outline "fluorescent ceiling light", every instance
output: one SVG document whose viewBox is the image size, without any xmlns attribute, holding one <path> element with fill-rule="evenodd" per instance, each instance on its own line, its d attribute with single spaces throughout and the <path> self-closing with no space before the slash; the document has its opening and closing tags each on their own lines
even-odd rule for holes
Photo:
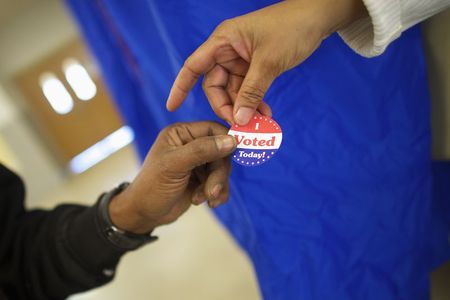
<svg viewBox="0 0 450 300">
<path fill-rule="evenodd" d="M 85 68 L 76 60 L 71 58 L 64 61 L 63 66 L 65 77 L 67 81 L 73 90 L 77 97 L 81 100 L 86 101 L 90 100 L 95 96 L 97 92 L 97 88 L 95 84 Z"/>
<path fill-rule="evenodd" d="M 43 73 L 40 78 L 40 82 L 41 88 L 47 100 L 55 112 L 62 115 L 69 113 L 72 109 L 74 104 L 71 96 L 61 81 L 52 73 Z"/>
<path fill-rule="evenodd" d="M 119 129 L 108 136 L 87 149 L 75 157 L 71 160 L 69 166 L 71 171 L 78 174 L 85 171 L 106 158 L 115 152 L 119 150 L 129 144 L 134 140 L 134 134 L 131 128 L 127 126 L 124 126 Z"/>
</svg>

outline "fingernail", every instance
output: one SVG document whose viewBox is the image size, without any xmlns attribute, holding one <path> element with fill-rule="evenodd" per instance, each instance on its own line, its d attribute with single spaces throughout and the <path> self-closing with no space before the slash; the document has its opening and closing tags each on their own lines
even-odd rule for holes
<svg viewBox="0 0 450 300">
<path fill-rule="evenodd" d="M 211 194 L 214 199 L 217 199 L 220 195 L 221 192 L 223 188 L 223 185 L 222 184 L 218 184 L 216 185 L 215 185 L 211 191 Z"/>
<path fill-rule="evenodd" d="M 215 139 L 218 149 L 221 151 L 227 152 L 232 150 L 235 146 L 235 141 L 234 137 L 227 135 L 223 135 L 225 136 L 217 137 L 216 140 Z"/>
<path fill-rule="evenodd" d="M 239 125 L 246 125 L 250 120 L 254 114 L 254 110 L 252 108 L 246 107 L 240 107 L 236 113 L 235 116 L 236 123 Z"/>
</svg>

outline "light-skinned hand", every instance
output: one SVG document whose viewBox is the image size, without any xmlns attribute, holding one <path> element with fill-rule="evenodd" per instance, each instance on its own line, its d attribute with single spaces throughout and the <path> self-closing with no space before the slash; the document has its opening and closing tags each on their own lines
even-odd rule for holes
<svg viewBox="0 0 450 300">
<path fill-rule="evenodd" d="M 271 116 L 271 109 L 263 100 L 267 91 L 276 77 L 301 63 L 317 49 L 323 39 L 340 28 L 364 16 L 367 12 L 361 0 L 292 0 L 281 2 L 233 19 L 227 20 L 220 24 L 207 40 L 187 59 L 174 82 L 167 101 L 167 109 L 173 111 L 180 106 L 199 78 L 204 74 L 203 88 L 213 110 L 221 118 L 232 124 L 246 125 L 257 109 L 263 115 Z"/>
</svg>

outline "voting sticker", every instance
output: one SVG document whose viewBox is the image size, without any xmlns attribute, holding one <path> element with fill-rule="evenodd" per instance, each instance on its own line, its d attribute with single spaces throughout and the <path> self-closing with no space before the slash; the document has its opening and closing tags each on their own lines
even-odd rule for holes
<svg viewBox="0 0 450 300">
<path fill-rule="evenodd" d="M 278 123 L 269 117 L 259 115 L 255 115 L 246 126 L 233 125 L 228 134 L 236 138 L 237 149 L 232 155 L 232 159 L 237 163 L 244 166 L 257 166 L 266 162 L 272 158 L 281 145 L 282 139 L 282 131 Z"/>
</svg>

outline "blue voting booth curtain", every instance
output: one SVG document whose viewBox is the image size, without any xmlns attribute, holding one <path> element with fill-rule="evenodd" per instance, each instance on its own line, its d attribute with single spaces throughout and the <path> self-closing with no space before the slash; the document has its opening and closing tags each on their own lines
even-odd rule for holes
<svg viewBox="0 0 450 300">
<path fill-rule="evenodd" d="M 378 300 L 401 299 L 428 299 L 429 270 L 449 255 L 445 217 L 441 209 L 446 203 L 433 204 L 432 166 L 430 160 L 430 114 L 425 65 L 419 28 L 412 28 L 393 44 L 384 55 L 369 60 L 358 56 L 336 35 L 330 36 L 306 62 L 278 78 L 269 91 L 266 98 L 283 130 L 283 144 L 275 157 L 260 167 L 250 168 L 234 165 L 229 203 L 214 212 L 253 261 L 264 299 L 353 299 Z M 69 5 L 102 69 L 103 75 L 125 120 L 135 130 L 138 153 L 144 157 L 160 129 L 173 122 L 216 119 L 200 87 L 196 87 L 180 110 L 174 113 L 165 111 L 165 102 L 172 83 L 183 62 L 208 36 L 221 21 L 272 4 L 271 0 L 169 0 L 159 1 L 67 0 Z M 444 181 L 437 195 L 447 195 Z M 435 220 L 434 211 L 440 211 L 441 220 Z M 443 175 L 447 169 L 437 167 Z"/>
</svg>

